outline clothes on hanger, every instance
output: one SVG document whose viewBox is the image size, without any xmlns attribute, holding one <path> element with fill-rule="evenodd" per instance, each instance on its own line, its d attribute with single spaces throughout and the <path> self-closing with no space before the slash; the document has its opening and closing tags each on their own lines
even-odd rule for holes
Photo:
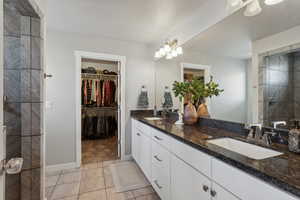
<svg viewBox="0 0 300 200">
<path fill-rule="evenodd" d="M 101 107 L 99 106 L 106 107 L 112 107 L 117 105 L 116 97 L 117 87 L 115 81 L 111 80 L 107 80 L 89 79 L 82 79 L 82 91 L 81 89 L 82 95 L 82 105 L 87 106 L 94 106 Z"/>
</svg>

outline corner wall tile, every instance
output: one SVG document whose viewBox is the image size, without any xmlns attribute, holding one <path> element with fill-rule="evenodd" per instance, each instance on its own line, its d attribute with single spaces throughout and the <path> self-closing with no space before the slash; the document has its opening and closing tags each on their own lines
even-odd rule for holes
<svg viewBox="0 0 300 200">
<path fill-rule="evenodd" d="M 31 135 L 31 130 L 32 132 L 31 127 L 31 103 L 22 103 L 21 106 L 21 130 L 22 136 L 26 136 Z"/>
<path fill-rule="evenodd" d="M 21 61 L 21 68 L 30 68 L 31 66 L 31 38 L 30 36 L 26 36 L 22 35 L 21 38 L 21 47 L 20 51 Z"/>
<path fill-rule="evenodd" d="M 32 172 L 32 184 L 31 191 L 32 197 L 31 195 L 31 200 L 40 200 L 41 198 L 41 172 L 40 168 L 36 168 L 38 169 L 33 169 Z"/>
<path fill-rule="evenodd" d="M 35 102 L 40 102 L 42 101 L 41 88 L 42 74 L 40 70 L 32 70 L 31 75 L 31 81 L 32 101 Z"/>
<path fill-rule="evenodd" d="M 32 139 L 31 148 L 32 162 L 31 164 L 32 168 L 36 168 L 41 167 L 41 137 L 39 136 L 33 136 Z"/>
<path fill-rule="evenodd" d="M 32 133 L 35 135 L 40 135 L 41 133 L 41 105 L 43 104 L 39 103 L 32 103 Z"/>
<path fill-rule="evenodd" d="M 30 27 L 31 29 L 30 22 L 30 17 L 28 16 L 21 16 L 21 34 L 24 35 L 30 35 Z"/>
<path fill-rule="evenodd" d="M 41 24 L 40 19 L 31 17 L 31 35 L 33 36 L 40 37 L 41 27 L 40 22 Z"/>
<path fill-rule="evenodd" d="M 31 64 L 32 68 L 37 69 L 41 69 L 41 39 L 37 37 L 32 37 L 31 40 Z"/>
<path fill-rule="evenodd" d="M 20 85 L 18 87 L 20 88 L 21 94 L 21 101 L 25 101 L 27 102 L 31 101 L 30 83 L 31 77 L 31 71 L 29 70 L 21 70 L 21 78 Z"/>
</svg>

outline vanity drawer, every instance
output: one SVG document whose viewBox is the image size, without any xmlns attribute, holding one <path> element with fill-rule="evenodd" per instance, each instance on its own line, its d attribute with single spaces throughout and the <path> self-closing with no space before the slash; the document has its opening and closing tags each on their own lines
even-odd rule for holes
<svg viewBox="0 0 300 200">
<path fill-rule="evenodd" d="M 295 200 L 298 199 L 285 192 L 272 186 L 266 182 L 260 180 L 242 171 L 227 164 L 216 159 L 212 159 L 212 177 L 214 181 L 228 190 L 237 196 L 241 199 L 246 200 L 252 200 L 257 199 L 266 200 L 270 199 L 271 200 Z"/>
<path fill-rule="evenodd" d="M 171 152 L 175 154 L 178 157 L 190 165 L 203 174 L 208 177 L 211 177 L 211 156 L 210 156 L 179 141 L 175 139 L 171 138 L 170 143 L 171 141 Z"/>
<path fill-rule="evenodd" d="M 170 137 L 166 135 L 166 134 L 159 131 L 153 128 L 152 131 L 152 139 L 164 147 L 169 150 L 170 148 Z"/>
<path fill-rule="evenodd" d="M 160 197 L 163 200 L 170 200 L 170 181 L 171 183 L 170 176 L 170 169 L 168 168 L 161 168 L 161 165 L 156 163 L 152 163 L 152 179 L 151 183 L 154 189 Z"/>
<path fill-rule="evenodd" d="M 165 169 L 169 170 L 170 166 L 170 159 L 171 155 L 169 151 L 168 151 L 160 145 L 155 141 L 152 141 L 152 164 L 154 164 L 160 166 L 161 169 Z"/>
<path fill-rule="evenodd" d="M 136 120 L 135 125 L 136 129 L 147 136 L 151 137 L 152 133 L 152 128 L 149 126 L 141 122 Z"/>
</svg>

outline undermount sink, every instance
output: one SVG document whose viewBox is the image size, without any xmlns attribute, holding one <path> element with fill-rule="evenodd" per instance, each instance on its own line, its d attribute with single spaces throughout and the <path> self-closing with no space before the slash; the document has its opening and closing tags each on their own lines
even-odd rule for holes
<svg viewBox="0 0 300 200">
<path fill-rule="evenodd" d="M 163 118 L 157 117 L 145 117 L 144 119 L 151 121 L 160 120 Z"/>
<path fill-rule="evenodd" d="M 221 139 L 217 139 L 209 140 L 208 143 L 216 145 L 229 150 L 245 156 L 251 158 L 251 159 L 260 160 L 277 156 L 282 155 L 282 153 L 255 145 L 244 142 L 237 140 L 229 138 L 219 138 Z"/>
</svg>

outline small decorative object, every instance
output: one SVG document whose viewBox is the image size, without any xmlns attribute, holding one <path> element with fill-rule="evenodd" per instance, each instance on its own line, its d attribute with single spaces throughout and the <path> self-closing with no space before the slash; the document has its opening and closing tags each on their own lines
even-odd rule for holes
<svg viewBox="0 0 300 200">
<path fill-rule="evenodd" d="M 295 120 L 294 123 L 295 123 L 294 128 L 290 130 L 289 134 L 288 143 L 289 150 L 296 153 L 300 153 L 300 129 L 299 120 Z"/>
<path fill-rule="evenodd" d="M 148 92 L 146 86 L 142 86 L 140 95 L 139 96 L 138 103 L 138 107 L 143 108 L 148 108 L 149 104 L 148 96 Z"/>
<path fill-rule="evenodd" d="M 166 86 L 165 89 L 164 93 L 164 97 L 162 107 L 165 109 L 171 109 L 173 106 L 173 102 L 171 92 L 168 86 Z"/>
<path fill-rule="evenodd" d="M 210 98 L 213 96 L 217 96 L 225 90 L 219 89 L 219 85 L 217 83 L 213 82 L 213 78 L 212 76 L 210 80 L 208 83 L 204 83 L 204 82 L 200 80 L 194 79 L 192 81 L 180 82 L 175 81 L 173 84 L 173 90 L 175 94 L 176 98 L 178 95 L 181 102 L 185 97 L 188 101 L 186 107 L 188 106 L 189 107 L 184 109 L 184 120 L 186 124 L 192 124 L 196 122 L 198 117 L 201 116 L 209 116 L 209 113 L 207 107 L 205 103 L 205 98 Z M 197 114 L 195 106 L 196 107 L 198 108 L 198 114 Z M 193 118 L 194 116 L 196 120 Z M 193 105 L 194 109 L 192 107 Z"/>
</svg>

